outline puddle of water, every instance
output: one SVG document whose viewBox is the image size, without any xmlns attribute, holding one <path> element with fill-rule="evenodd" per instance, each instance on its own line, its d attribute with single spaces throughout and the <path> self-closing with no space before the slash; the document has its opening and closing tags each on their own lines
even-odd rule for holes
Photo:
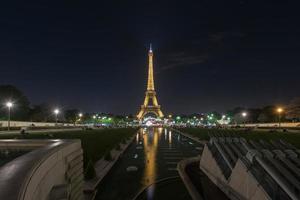
<svg viewBox="0 0 300 200">
<path fill-rule="evenodd" d="M 159 197 L 168 196 L 168 193 L 172 194 L 179 189 L 188 194 L 183 184 L 180 179 L 173 183 L 163 187 L 159 184 L 154 184 L 156 181 L 170 177 L 178 176 L 177 167 L 177 163 L 181 160 L 188 157 L 193 157 L 199 155 L 199 150 L 195 149 L 200 144 L 190 144 L 192 141 L 176 132 L 167 129 L 159 128 L 149 128 L 139 130 L 133 143 L 126 151 L 117 163 L 105 178 L 103 182 L 98 187 L 97 200 L 118 199 L 122 200 L 131 199 L 142 189 L 148 187 L 146 191 L 147 196 L 142 197 L 149 200 L 156 199 L 160 199 Z M 138 170 L 136 171 L 127 172 L 126 169 L 129 166 L 136 166 Z M 175 196 L 173 199 L 183 199 L 178 197 Z"/>
</svg>

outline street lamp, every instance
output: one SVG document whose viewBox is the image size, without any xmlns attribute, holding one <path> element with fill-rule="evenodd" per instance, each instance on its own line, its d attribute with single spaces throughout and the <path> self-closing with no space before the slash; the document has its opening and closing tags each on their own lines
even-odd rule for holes
<svg viewBox="0 0 300 200">
<path fill-rule="evenodd" d="M 279 107 L 277 109 L 278 117 L 278 121 L 279 129 L 281 126 L 281 113 L 283 112 L 283 108 Z"/>
<path fill-rule="evenodd" d="M 10 131 L 10 120 L 11 112 L 11 108 L 13 105 L 13 103 L 9 101 L 6 103 L 6 107 L 8 108 L 8 131 Z"/>
<path fill-rule="evenodd" d="M 245 125 L 247 114 L 246 112 L 243 112 L 242 115 L 244 119 L 244 128 L 245 126 Z"/>
<path fill-rule="evenodd" d="M 60 111 L 58 110 L 60 109 L 55 109 L 54 111 L 56 123 L 57 126 L 58 119 L 58 115 Z"/>
<path fill-rule="evenodd" d="M 80 118 L 84 115 L 81 113 L 78 114 L 79 118 Z"/>
</svg>

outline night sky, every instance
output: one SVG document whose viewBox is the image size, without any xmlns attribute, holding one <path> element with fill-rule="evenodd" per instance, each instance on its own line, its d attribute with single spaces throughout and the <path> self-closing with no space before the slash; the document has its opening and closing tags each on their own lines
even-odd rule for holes
<svg viewBox="0 0 300 200">
<path fill-rule="evenodd" d="M 64 0 L 53 1 L 3 1 L 0 6 L 0 84 L 13 84 L 22 90 L 34 104 L 46 102 L 66 108 L 75 107 L 88 112 L 96 111 L 122 114 L 129 113 L 136 114 L 143 101 L 147 75 L 147 54 L 149 43 L 152 43 L 154 54 L 155 85 L 158 95 L 158 99 L 164 113 L 189 113 L 215 111 L 224 111 L 236 106 L 256 107 L 271 104 L 284 104 L 300 94 L 300 18 L 298 1 L 278 0 L 227 0 L 169 1 L 140 0 L 132 1 L 120 0 L 94 1 Z"/>
</svg>

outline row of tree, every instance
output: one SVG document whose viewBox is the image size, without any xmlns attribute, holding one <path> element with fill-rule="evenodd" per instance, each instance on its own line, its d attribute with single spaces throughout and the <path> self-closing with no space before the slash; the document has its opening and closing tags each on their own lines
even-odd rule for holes
<svg viewBox="0 0 300 200">
<path fill-rule="evenodd" d="M 56 116 L 54 112 L 54 107 L 47 103 L 43 103 L 38 105 L 32 105 L 27 97 L 23 93 L 23 92 L 14 86 L 10 85 L 0 85 L 0 120 L 7 120 L 8 114 L 8 109 L 5 104 L 6 102 L 11 101 L 13 102 L 13 106 L 11 109 L 11 120 L 27 121 L 42 122 L 52 122 L 56 121 Z M 73 123 L 81 121 L 88 121 L 93 119 L 93 114 L 85 113 L 79 118 L 80 109 L 66 109 L 59 112 L 58 119 L 59 121 L 64 122 Z M 100 118 L 98 116 L 95 120 L 100 122 Z M 108 114 L 101 114 L 104 116 L 113 116 Z"/>
<path fill-rule="evenodd" d="M 7 120 L 7 109 L 5 106 L 5 102 L 11 100 L 14 102 L 14 106 L 12 110 L 12 120 L 20 120 L 42 122 L 53 122 L 56 118 L 53 112 L 53 107 L 46 103 L 44 103 L 37 105 L 31 105 L 27 97 L 17 88 L 11 85 L 0 85 L 0 101 L 2 106 L 0 110 L 0 120 Z M 279 116 L 276 111 L 278 107 L 271 105 L 260 108 L 249 108 L 237 107 L 226 112 L 226 116 L 231 118 L 235 122 L 239 123 L 243 121 L 254 123 L 263 122 L 273 122 L 277 121 Z M 283 111 L 280 116 L 282 121 L 300 121 L 300 97 L 292 100 L 288 105 L 283 108 Z M 111 114 L 102 114 L 95 116 L 95 114 L 88 113 L 84 113 L 80 119 L 82 121 L 110 122 L 113 123 L 121 121 L 126 121 L 126 118 L 132 120 L 135 116 L 124 117 L 126 116 L 115 116 Z M 78 114 L 80 113 L 79 109 L 65 109 L 59 116 L 59 120 L 65 122 L 74 123 L 79 120 Z M 184 120 L 184 118 L 188 119 L 197 116 L 197 118 L 206 117 L 199 114 L 194 114 L 192 115 L 180 115 Z M 215 119 L 221 119 L 223 115 L 217 112 L 212 112 Z M 244 117 L 240 114 L 243 112 L 247 112 L 247 117 Z M 104 115 L 108 118 L 103 118 Z"/>
<path fill-rule="evenodd" d="M 232 117 L 233 121 L 240 123 L 244 121 L 252 123 L 262 123 L 275 122 L 279 120 L 284 121 L 289 121 L 291 122 L 300 120 L 300 98 L 295 98 L 286 106 L 282 108 L 282 112 L 280 114 L 278 111 L 278 107 L 273 105 L 266 106 L 262 108 L 246 108 L 238 107 L 228 111 L 227 115 Z M 244 112 L 248 113 L 247 114 L 246 118 L 240 114 Z"/>
</svg>

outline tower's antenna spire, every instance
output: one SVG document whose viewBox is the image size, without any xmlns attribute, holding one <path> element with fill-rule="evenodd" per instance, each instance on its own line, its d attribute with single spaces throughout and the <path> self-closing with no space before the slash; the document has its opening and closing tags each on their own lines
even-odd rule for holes
<svg viewBox="0 0 300 200">
<path fill-rule="evenodd" d="M 152 44 L 150 42 L 150 47 L 149 52 L 152 52 Z"/>
</svg>

